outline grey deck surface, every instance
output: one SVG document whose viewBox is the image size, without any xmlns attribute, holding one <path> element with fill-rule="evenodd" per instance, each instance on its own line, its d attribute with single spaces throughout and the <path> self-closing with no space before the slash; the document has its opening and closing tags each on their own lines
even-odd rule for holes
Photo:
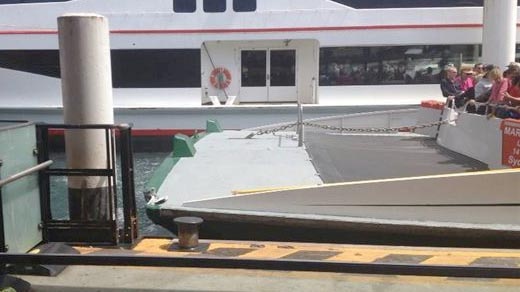
<svg viewBox="0 0 520 292">
<path fill-rule="evenodd" d="M 159 197 L 169 197 L 168 201 L 164 204 L 163 208 L 180 206 L 185 202 L 222 197 L 231 197 L 233 191 L 239 191 L 278 187 L 302 186 L 315 185 L 322 183 L 313 166 L 305 149 L 297 146 L 297 141 L 287 134 L 282 133 L 257 136 L 252 139 L 243 139 L 252 131 L 226 131 L 208 135 L 195 144 L 197 151 L 195 157 L 183 158 L 176 164 L 163 183 L 158 192 Z"/>
<path fill-rule="evenodd" d="M 457 193 L 456 182 L 449 190 L 453 190 L 452 195 L 443 188 L 415 191 L 404 189 L 398 184 L 389 187 L 386 193 L 373 192 L 371 189 L 354 187 L 347 192 L 323 197 L 318 190 L 301 190 L 298 194 L 286 195 L 276 193 L 254 194 L 256 195 L 213 199 L 186 203 L 182 206 L 190 208 L 233 210 L 251 212 L 287 214 L 302 214 L 315 216 L 341 216 L 352 218 L 414 221 L 431 222 L 448 222 L 466 224 L 482 224 L 502 229 L 520 228 L 520 207 L 500 205 L 504 203 L 518 203 L 519 196 L 508 196 L 502 197 L 479 191 L 472 194 L 470 199 Z M 384 135 L 346 135 L 309 132 L 306 136 L 307 149 L 323 181 L 329 183 L 388 178 L 467 172 L 487 169 L 486 165 L 478 161 L 445 149 L 435 144 L 435 140 L 414 134 Z"/>
<path fill-rule="evenodd" d="M 267 214 L 299 214 L 305 216 L 337 216 L 352 220 L 398 220 L 404 222 L 438 222 L 485 225 L 491 228 L 506 229 L 520 229 L 520 207 L 511 204 L 518 204 L 519 196 L 505 191 L 503 197 L 489 193 L 483 185 L 468 196 L 457 192 L 458 180 L 454 180 L 451 186 L 425 190 L 409 190 L 397 183 L 389 186 L 385 193 L 375 192 L 368 188 L 354 186 L 348 191 L 325 196 L 320 194 L 320 190 L 307 189 L 291 194 L 268 193 L 243 196 L 229 196 L 230 189 L 251 189 L 260 187 L 302 185 L 306 182 L 316 182 L 316 168 L 324 182 L 338 182 L 466 172 L 488 169 L 485 164 L 437 146 L 432 139 L 412 134 L 384 135 L 346 135 L 312 132 L 306 133 L 306 147 L 312 159 L 312 165 L 304 150 L 295 147 L 296 141 L 283 140 L 282 147 L 277 147 L 279 138 L 271 135 L 260 136 L 251 140 L 239 139 L 248 133 L 240 132 L 230 132 L 222 135 L 218 134 L 200 144 L 198 158 L 186 161 L 190 166 L 175 167 L 165 187 L 167 193 L 181 195 L 161 208 L 173 208 L 180 207 L 231 212 L 249 212 Z M 204 181 L 194 176 L 191 181 L 186 176 L 174 178 L 175 173 L 190 173 L 191 167 L 202 167 L 206 165 L 208 173 Z M 183 184 L 187 186 L 186 190 L 181 190 Z"/>
<path fill-rule="evenodd" d="M 487 165 L 471 158 L 446 149 L 436 144 L 434 139 L 422 136 L 410 134 L 396 135 L 372 135 L 338 134 L 318 132 L 307 132 L 305 138 L 307 149 L 321 177 L 325 183 L 330 183 L 365 180 L 415 176 L 464 172 L 468 171 L 487 170 Z"/>
</svg>

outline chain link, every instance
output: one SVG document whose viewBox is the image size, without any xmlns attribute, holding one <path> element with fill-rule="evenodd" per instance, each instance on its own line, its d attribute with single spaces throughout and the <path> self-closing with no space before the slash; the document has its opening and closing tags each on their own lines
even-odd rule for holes
<svg viewBox="0 0 520 292">
<path fill-rule="evenodd" d="M 253 135 L 261 135 L 274 133 L 286 130 L 286 129 L 294 127 L 298 125 L 297 121 L 296 123 L 287 124 L 279 127 L 270 129 L 260 130 Z"/>
<path fill-rule="evenodd" d="M 418 129 L 438 126 L 446 123 L 450 120 L 439 121 L 425 124 L 410 126 L 399 127 L 383 128 L 374 128 L 376 127 L 368 128 L 350 128 L 317 124 L 313 123 L 305 122 L 304 125 L 317 128 L 328 130 L 347 132 L 351 132 L 374 133 L 379 133 L 400 132 L 398 131 L 405 132 L 413 132 Z"/>
<path fill-rule="evenodd" d="M 418 129 L 433 127 L 448 123 L 449 119 L 440 121 L 418 125 L 401 127 L 381 128 L 351 128 L 341 127 L 328 125 L 324 125 L 308 122 L 304 122 L 303 125 L 311 127 L 316 128 L 327 130 L 346 132 L 367 133 L 378 133 L 403 132 L 413 132 Z M 251 136 L 255 136 L 279 132 L 294 127 L 299 124 L 296 122 L 275 128 L 260 130 Z"/>
</svg>

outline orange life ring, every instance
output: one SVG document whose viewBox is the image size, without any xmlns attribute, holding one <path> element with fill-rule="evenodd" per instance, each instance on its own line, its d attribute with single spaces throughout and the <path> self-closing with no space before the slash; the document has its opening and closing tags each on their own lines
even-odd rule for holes
<svg viewBox="0 0 520 292">
<path fill-rule="evenodd" d="M 218 67 L 214 69 L 213 69 L 210 75 L 210 82 L 212 86 L 218 89 L 223 89 L 227 88 L 230 84 L 232 80 L 232 78 L 231 74 L 228 69 L 222 67 Z"/>
</svg>

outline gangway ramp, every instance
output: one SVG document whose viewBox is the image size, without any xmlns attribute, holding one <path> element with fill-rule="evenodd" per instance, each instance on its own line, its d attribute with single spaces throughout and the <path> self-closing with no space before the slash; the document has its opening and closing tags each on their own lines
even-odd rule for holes
<svg viewBox="0 0 520 292">
<path fill-rule="evenodd" d="M 206 221 L 201 231 L 202 236 L 239 239 L 292 240 L 317 240 L 339 242 L 361 242 L 417 244 L 427 242 L 438 245 L 456 245 L 495 246 L 501 244 L 505 235 L 509 246 L 520 243 L 520 197 L 510 189 L 519 189 L 515 184 L 517 172 L 470 172 L 487 169 L 486 165 L 431 144 L 427 137 L 407 133 L 355 137 L 372 140 L 372 147 L 350 141 L 353 135 L 332 135 L 325 133 L 307 133 L 307 138 L 317 135 L 316 143 L 329 158 L 324 164 L 335 168 L 335 172 L 343 172 L 342 176 L 331 179 L 326 176 L 327 171 L 320 169 L 320 153 L 314 155 L 312 138 L 306 142 L 307 149 L 296 147 L 295 135 L 290 132 L 256 136 L 246 140 L 249 130 L 211 134 L 197 143 L 197 154 L 193 157 L 181 160 L 173 169 L 159 190 L 158 197 L 169 197 L 166 202 L 148 209 L 155 211 L 155 222 L 175 230 L 171 220 L 178 216 L 191 215 L 203 217 Z M 367 158 L 374 157 L 385 166 L 367 165 Z M 352 175 L 361 172 L 374 175 L 362 181 Z M 350 182 L 322 185 L 320 181 L 350 180 Z M 340 138 L 340 142 L 327 143 L 327 139 Z M 353 165 L 352 173 L 344 171 Z M 353 161 L 345 164 L 345 157 Z M 389 165 L 383 164 L 384 160 L 390 160 Z M 255 189 L 268 192 L 254 193 Z M 306 177 L 310 181 L 300 181 Z"/>
</svg>

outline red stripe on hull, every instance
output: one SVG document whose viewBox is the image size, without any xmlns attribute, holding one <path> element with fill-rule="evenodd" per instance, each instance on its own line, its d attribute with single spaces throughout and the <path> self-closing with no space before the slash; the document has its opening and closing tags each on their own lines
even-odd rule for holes
<svg viewBox="0 0 520 292">
<path fill-rule="evenodd" d="M 482 24 L 475 23 L 473 24 L 419 24 L 397 25 L 384 25 L 362 26 L 344 26 L 322 27 L 296 27 L 274 28 L 225 29 L 201 29 L 167 30 L 112 30 L 111 34 L 179 34 L 220 33 L 244 33 L 279 32 L 303 32 L 322 31 L 375 30 L 415 29 L 455 28 L 481 28 Z M 0 35 L 18 35 L 33 34 L 38 35 L 57 34 L 57 30 L 8 30 L 4 31 L 0 31 Z"/>
<path fill-rule="evenodd" d="M 202 132 L 205 130 L 189 129 L 132 129 L 132 137 L 166 137 L 170 136 L 171 137 L 177 134 L 182 134 L 190 136 L 198 132 Z M 64 136 L 64 129 L 49 129 L 49 136 Z"/>
<path fill-rule="evenodd" d="M 203 132 L 203 130 L 187 129 L 133 129 L 131 134 L 135 137 L 156 137 L 173 136 L 177 134 L 182 134 L 190 136 L 196 133 L 197 132 Z"/>
</svg>

